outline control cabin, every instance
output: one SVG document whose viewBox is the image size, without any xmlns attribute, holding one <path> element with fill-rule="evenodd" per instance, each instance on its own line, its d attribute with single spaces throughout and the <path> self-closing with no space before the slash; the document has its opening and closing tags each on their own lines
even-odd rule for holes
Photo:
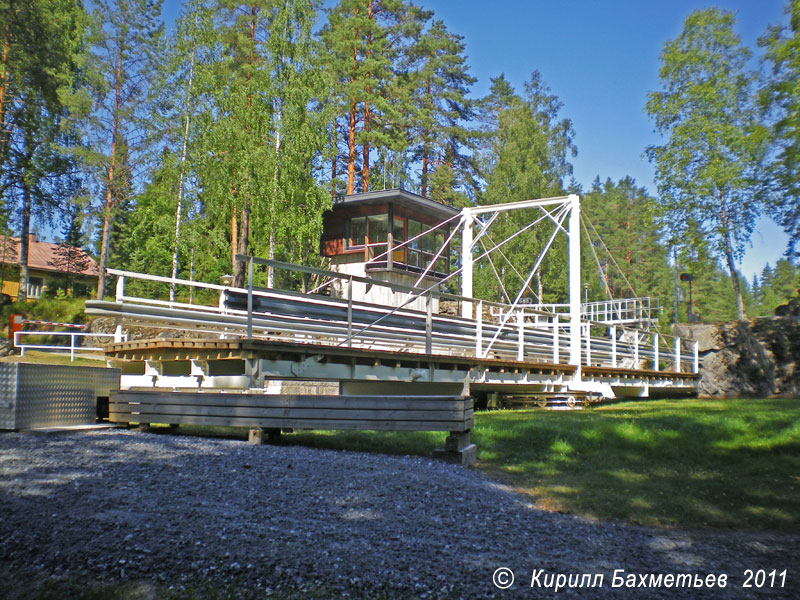
<svg viewBox="0 0 800 600">
<path fill-rule="evenodd" d="M 459 214 L 460 210 L 401 189 L 393 189 L 342 196 L 335 200 L 331 211 L 326 212 L 323 218 L 322 255 L 331 258 L 331 269 L 344 274 L 371 278 L 381 281 L 413 286 L 429 265 L 434 264 L 418 286 L 426 288 L 445 278 L 450 273 L 449 246 L 434 263 L 435 256 L 457 224 L 457 220 L 441 225 L 445 221 Z M 405 294 L 391 291 L 387 288 L 353 283 L 353 300 L 397 307 L 405 299 Z M 420 299 L 408 304 L 408 308 L 425 310 L 424 300 Z M 331 290 L 334 296 L 345 297 L 346 291 L 341 285 Z M 438 302 L 434 302 L 433 311 L 438 312 Z"/>
</svg>

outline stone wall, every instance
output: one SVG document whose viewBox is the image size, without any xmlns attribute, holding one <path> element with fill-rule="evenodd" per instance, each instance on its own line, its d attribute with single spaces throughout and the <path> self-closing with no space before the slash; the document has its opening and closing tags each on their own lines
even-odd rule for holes
<svg viewBox="0 0 800 600">
<path fill-rule="evenodd" d="M 800 320 L 796 317 L 771 317 L 715 324 L 679 325 L 673 328 L 676 335 L 697 340 L 700 354 L 700 374 L 699 395 L 707 397 L 774 396 L 800 397 Z"/>
</svg>

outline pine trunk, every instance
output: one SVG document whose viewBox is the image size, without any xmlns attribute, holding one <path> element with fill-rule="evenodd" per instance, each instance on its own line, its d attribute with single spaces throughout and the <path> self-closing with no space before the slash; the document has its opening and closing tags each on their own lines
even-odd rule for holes
<svg viewBox="0 0 800 600">
<path fill-rule="evenodd" d="M 242 211 L 240 225 L 238 247 L 242 249 L 242 253 L 246 255 L 249 244 L 249 219 L 250 213 L 249 202 L 245 201 Z M 244 287 L 245 283 L 246 269 L 247 263 L 244 261 L 239 261 L 235 264 L 233 285 L 236 287 Z"/>
<path fill-rule="evenodd" d="M 28 263 L 29 249 L 29 237 L 31 214 L 31 208 L 30 189 L 26 182 L 23 182 L 23 196 L 22 217 L 19 258 L 20 268 L 19 287 L 17 301 L 25 301 L 27 298 L 27 290 L 29 275 Z"/>
<path fill-rule="evenodd" d="M 104 218 L 100 257 L 97 299 L 102 300 L 105 294 L 107 260 L 109 255 L 110 232 L 115 201 L 113 190 L 115 185 L 115 165 L 117 150 L 120 114 L 120 103 L 122 58 L 120 53 L 118 57 L 114 83 L 115 91 L 112 136 L 110 159 L 107 174 L 106 200 L 103 214 Z"/>
</svg>

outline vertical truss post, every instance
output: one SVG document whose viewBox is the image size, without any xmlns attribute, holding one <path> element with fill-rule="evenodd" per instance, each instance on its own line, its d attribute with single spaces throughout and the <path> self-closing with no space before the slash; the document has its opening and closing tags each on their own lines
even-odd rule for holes
<svg viewBox="0 0 800 600">
<path fill-rule="evenodd" d="M 559 317 L 558 313 L 555 313 L 553 323 L 553 360 L 554 364 L 560 364 L 560 352 L 559 343 L 560 339 L 559 334 Z"/>
<path fill-rule="evenodd" d="M 426 296 L 426 326 L 425 349 L 426 355 L 432 355 L 432 292 L 429 291 Z"/>
<path fill-rule="evenodd" d="M 633 368 L 638 369 L 639 367 L 639 331 L 634 329 L 634 364 Z"/>
<path fill-rule="evenodd" d="M 522 362 L 524 358 L 524 318 L 523 309 L 519 308 L 517 313 L 518 331 L 518 338 L 517 361 Z"/>
<path fill-rule="evenodd" d="M 699 373 L 699 343 L 696 339 L 693 343 L 693 373 L 695 374 Z"/>
<path fill-rule="evenodd" d="M 251 255 L 248 260 L 248 286 L 247 309 L 248 313 L 247 320 L 247 339 L 252 341 L 253 325 L 252 321 L 253 317 L 253 258 Z"/>
<path fill-rule="evenodd" d="M 477 304 L 477 312 L 475 320 L 476 324 L 476 339 L 475 354 L 476 358 L 482 358 L 482 316 L 483 312 L 482 307 L 482 300 L 479 300 Z"/>
<path fill-rule="evenodd" d="M 586 366 L 591 366 L 591 327 L 588 322 L 585 326 L 585 330 L 586 334 L 585 338 L 586 360 Z"/>
<path fill-rule="evenodd" d="M 675 354 L 675 358 L 674 371 L 680 374 L 681 370 L 681 341 L 679 337 L 676 337 L 674 347 Z"/>
<path fill-rule="evenodd" d="M 659 334 L 655 333 L 653 337 L 653 356 L 654 354 L 653 363 L 653 371 L 659 371 Z"/>
<path fill-rule="evenodd" d="M 569 229 L 569 290 L 570 324 L 570 364 L 576 367 L 574 378 L 576 382 L 581 380 L 581 320 L 580 245 L 580 201 L 578 195 L 572 194 L 567 198 L 570 204 Z"/>
<path fill-rule="evenodd" d="M 353 276 L 350 274 L 347 284 L 347 299 L 348 303 L 347 314 L 347 340 L 348 348 L 352 348 L 353 326 Z"/>
<path fill-rule="evenodd" d="M 461 295 L 470 298 L 473 296 L 473 263 L 472 246 L 473 242 L 472 217 L 469 206 L 462 209 L 462 257 L 461 286 Z M 468 319 L 472 318 L 472 303 L 467 301 L 462 301 L 461 312 L 461 316 Z"/>
<path fill-rule="evenodd" d="M 612 367 L 615 368 L 617 367 L 617 344 L 616 325 L 612 325 L 610 328 L 611 342 L 611 359 Z"/>
</svg>

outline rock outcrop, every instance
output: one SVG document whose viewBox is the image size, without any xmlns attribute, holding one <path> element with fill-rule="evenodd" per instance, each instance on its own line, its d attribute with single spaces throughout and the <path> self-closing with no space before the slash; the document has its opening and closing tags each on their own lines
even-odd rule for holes
<svg viewBox="0 0 800 600">
<path fill-rule="evenodd" d="M 772 317 L 716 324 L 678 325 L 674 329 L 676 335 L 697 340 L 700 357 L 700 372 L 699 395 L 707 397 L 770 396 L 800 396 L 800 319 L 792 317 Z"/>
</svg>

